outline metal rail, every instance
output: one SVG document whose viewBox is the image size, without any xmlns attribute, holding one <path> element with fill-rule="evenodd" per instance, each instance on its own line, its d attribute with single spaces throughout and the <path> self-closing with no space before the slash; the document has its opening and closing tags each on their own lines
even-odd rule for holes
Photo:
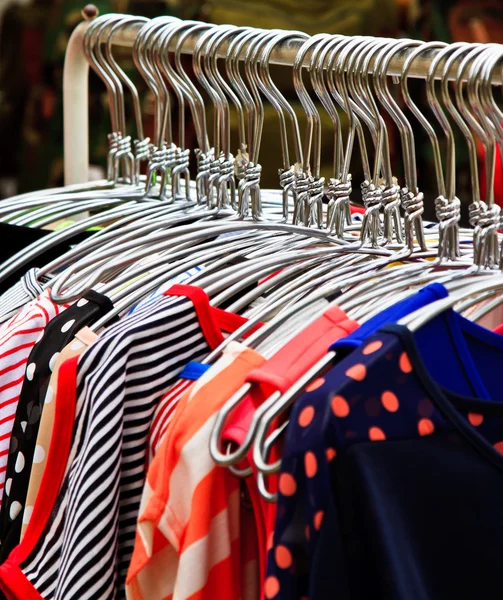
<svg viewBox="0 0 503 600">
<path fill-rule="evenodd" d="M 88 180 L 88 140 L 89 134 L 88 111 L 88 78 L 89 66 L 83 52 L 83 39 L 90 22 L 90 19 L 79 24 L 71 35 L 66 51 L 63 78 L 64 128 L 64 164 L 65 184 L 81 183 Z M 292 66 L 302 42 L 290 39 L 278 45 L 273 51 L 270 58 L 271 64 Z M 124 47 L 132 47 L 137 35 L 143 24 L 131 23 L 123 26 L 113 34 L 113 44 Z M 426 78 L 431 62 L 440 50 L 432 49 L 421 54 L 414 62 L 409 72 L 409 77 Z M 404 49 L 396 54 L 390 62 L 388 70 L 389 75 L 399 76 L 406 58 L 413 49 Z M 181 49 L 181 53 L 192 54 L 200 34 L 196 33 L 186 38 Z M 456 80 L 456 74 L 459 66 L 459 62 L 454 62 L 448 73 L 449 80 Z M 493 84 L 502 85 L 502 68 L 494 70 Z M 224 42 L 219 48 L 218 57 L 226 57 L 229 42 Z M 437 72 L 442 73 L 443 60 Z M 244 58 L 246 46 L 239 57 Z M 309 65 L 309 53 L 304 62 Z M 369 67 L 372 73 L 373 60 Z M 501 48 L 503 56 L 503 44 Z"/>
</svg>

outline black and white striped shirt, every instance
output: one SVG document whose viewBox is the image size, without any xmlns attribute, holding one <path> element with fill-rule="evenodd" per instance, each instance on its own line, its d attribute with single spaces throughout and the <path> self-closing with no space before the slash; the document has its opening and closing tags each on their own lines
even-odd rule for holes
<svg viewBox="0 0 503 600">
<path fill-rule="evenodd" d="M 24 575 L 44 599 L 57 600 L 113 600 L 124 597 L 124 583 L 133 548 L 137 518 L 144 481 L 145 454 L 151 418 L 155 407 L 177 378 L 186 363 L 204 357 L 223 336 L 211 316 L 208 301 L 197 311 L 192 301 L 185 297 L 163 296 L 132 313 L 103 333 L 99 338 L 79 359 L 77 375 L 77 402 L 72 444 L 63 485 L 50 518 L 33 552 L 20 566 Z"/>
</svg>

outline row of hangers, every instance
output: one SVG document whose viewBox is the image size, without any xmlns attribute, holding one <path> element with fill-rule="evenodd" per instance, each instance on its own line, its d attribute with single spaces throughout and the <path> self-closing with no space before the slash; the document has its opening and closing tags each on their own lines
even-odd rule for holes
<svg viewBox="0 0 503 600">
<path fill-rule="evenodd" d="M 494 202 L 495 145 L 503 143 L 503 114 L 495 99 L 494 75 L 501 66 L 503 49 L 500 45 L 426 43 L 414 40 L 328 35 L 210 24 L 165 17 L 151 20 L 127 15 L 103 15 L 90 23 L 84 39 L 85 56 L 107 88 L 112 128 L 106 180 L 17 196 L 0 203 L 0 219 L 13 224 L 42 227 L 77 216 L 81 219 L 31 245 L 0 266 L 0 282 L 42 251 L 81 232 L 100 227 L 93 235 L 36 272 L 57 303 L 73 302 L 92 287 L 112 298 L 115 308 L 92 327 L 97 332 L 165 283 L 195 267 L 203 267 L 188 280 L 206 291 L 213 307 L 228 303 L 227 310 L 245 313 L 249 320 L 204 360 L 211 364 L 232 340 L 239 340 L 270 358 L 279 345 L 270 343 L 281 324 L 292 321 L 289 340 L 323 311 L 318 302 L 328 298 L 360 323 L 432 281 L 442 282 L 451 295 L 404 321 L 413 330 L 451 306 L 463 312 L 480 303 L 468 318 L 478 320 L 501 303 L 500 208 Z M 271 502 L 276 496 L 267 488 L 267 476 L 279 471 L 279 461 L 269 463 L 269 452 L 285 428 L 289 408 L 311 380 L 332 365 L 336 355 L 329 353 L 286 393 L 275 393 L 256 410 L 243 446 L 224 449 L 220 439 L 227 418 L 248 393 L 252 384 L 245 384 L 222 408 L 212 434 L 210 450 L 215 461 L 242 477 L 251 476 L 251 469 L 237 466 L 250 451 L 257 469 L 260 493 Z M 140 96 L 133 82 L 113 56 L 114 37 L 133 25 L 139 28 L 132 50 L 134 64 L 155 99 L 154 139 L 145 136 Z M 416 164 L 413 119 L 426 130 L 433 150 L 437 225 L 426 229 L 423 222 L 424 198 L 420 191 Z M 278 117 L 282 156 L 278 158 L 279 190 L 260 189 L 260 155 L 264 118 L 264 99 L 274 107 Z M 272 52 L 293 41 L 300 46 L 291 69 L 294 87 L 305 114 L 307 132 L 301 137 L 298 115 L 274 83 L 269 68 Z M 456 197 L 455 127 L 460 129 L 469 150 L 472 194 L 469 212 L 472 229 L 459 228 L 461 201 Z M 426 97 L 445 139 L 445 157 L 434 126 L 412 99 L 407 84 L 415 62 L 432 56 L 426 75 Z M 333 167 L 328 181 L 321 174 L 321 118 L 317 102 L 329 115 L 333 128 Z M 364 170 L 360 197 L 366 210 L 360 223 L 350 215 L 351 165 L 358 151 Z M 391 122 L 399 129 L 404 180 L 400 185 L 394 173 L 388 130 Z M 481 200 L 476 145 L 478 138 L 484 144 L 488 197 Z M 196 131 L 197 149 L 186 148 L 186 105 Z M 126 112 L 125 89 L 131 94 L 136 138 L 133 144 Z M 388 70 L 393 59 L 407 54 L 391 91 Z M 237 114 L 239 146 L 235 157 L 231 152 L 231 112 Z M 188 41 L 193 41 L 192 77 L 181 62 Z M 17 308 L 14 301 L 0 303 L 0 318 L 5 321 Z M 189 160 L 191 150 L 197 156 L 197 176 L 191 182 Z M 178 108 L 178 138 L 175 143 L 173 121 L 175 101 Z M 266 324 L 242 340 L 260 321 Z M 341 114 L 347 119 L 347 130 L 342 129 Z M 225 48 L 224 68 L 218 60 Z M 314 94 L 305 87 L 308 78 Z"/>
</svg>

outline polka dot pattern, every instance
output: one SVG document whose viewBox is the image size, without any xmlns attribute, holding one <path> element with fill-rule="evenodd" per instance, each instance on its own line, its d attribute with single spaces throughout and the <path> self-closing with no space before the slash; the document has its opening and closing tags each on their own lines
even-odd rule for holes
<svg viewBox="0 0 503 600">
<path fill-rule="evenodd" d="M 24 456 L 22 452 L 19 452 L 17 456 L 16 462 L 15 465 L 15 472 L 20 474 L 23 470 L 25 466 L 25 460 Z"/>
<path fill-rule="evenodd" d="M 61 328 L 61 332 L 64 333 L 68 332 L 71 329 L 75 322 L 75 319 L 71 319 L 65 323 Z"/>
<path fill-rule="evenodd" d="M 292 555 L 290 551 L 287 547 L 283 545 L 278 545 L 275 550 L 275 557 L 277 565 L 281 569 L 287 569 L 291 567 L 292 563 Z"/>
<path fill-rule="evenodd" d="M 310 393 L 302 396 L 296 401 L 299 410 L 297 419 L 292 420 L 289 426 L 288 443 L 283 460 L 279 491 L 275 537 L 276 545 L 268 564 L 267 576 L 276 578 L 274 591 L 281 597 L 294 588 L 297 598 L 307 597 L 308 590 L 302 587 L 308 578 L 303 563 L 306 553 L 311 557 L 316 550 L 326 510 L 326 488 L 336 469 L 331 463 L 338 456 L 342 461 L 347 450 L 359 444 L 367 443 L 369 453 L 374 451 L 368 442 L 384 444 L 411 439 L 418 441 L 432 435 L 447 432 L 451 435 L 453 426 L 440 411 L 434 398 L 425 397 L 425 388 L 414 369 L 411 358 L 395 334 L 381 332 L 364 343 L 324 374 L 323 386 L 316 384 Z M 467 412 L 461 415 L 483 435 L 489 431 L 489 417 L 475 412 Z M 487 436 L 495 450 L 503 454 L 503 422 L 498 425 L 499 437 Z"/>
<path fill-rule="evenodd" d="M 396 412 L 399 407 L 399 402 L 398 398 L 394 392 L 388 390 L 383 392 L 381 396 L 381 400 L 384 407 L 387 411 L 392 412 Z"/>
<path fill-rule="evenodd" d="M 382 345 L 383 347 L 383 342 L 379 340 L 376 341 L 372 342 L 371 342 L 364 347 L 362 351 L 363 355 L 369 355 L 374 353 L 381 349 Z"/>
<path fill-rule="evenodd" d="M 365 365 L 360 363 L 353 366 L 346 370 L 346 376 L 357 381 L 362 381 L 365 379 L 367 371 Z"/>
<path fill-rule="evenodd" d="M 26 506 L 24 510 L 23 517 L 23 523 L 26 525 L 28 525 L 30 521 L 32 514 L 33 510 L 33 506 Z"/>
<path fill-rule="evenodd" d="M 374 426 L 369 428 L 368 436 L 371 441 L 384 441 L 386 438 L 386 436 L 382 429 L 376 426 Z"/>
<path fill-rule="evenodd" d="M 324 511 L 319 510 L 321 511 L 317 511 L 314 517 L 314 527 L 316 531 L 320 531 L 324 516 Z"/>
<path fill-rule="evenodd" d="M 22 509 L 22 505 L 17 501 L 15 501 L 10 505 L 9 514 L 11 520 L 15 520 L 16 518 L 20 513 Z"/>
<path fill-rule="evenodd" d="M 427 436 L 433 434 L 435 429 L 433 422 L 429 419 L 424 418 L 419 421 L 418 426 L 418 431 L 420 436 Z"/>
<path fill-rule="evenodd" d="M 52 386 L 50 384 L 47 389 L 46 395 L 45 397 L 44 404 L 48 404 L 52 402 L 54 397 L 54 390 Z"/>
<path fill-rule="evenodd" d="M 476 413 L 469 413 L 468 415 L 468 419 L 471 425 L 475 427 L 476 427 L 480 426 L 483 422 L 484 418 L 483 415 Z"/>
<path fill-rule="evenodd" d="M 279 479 L 279 491 L 285 496 L 292 496 L 295 494 L 297 486 L 295 479 L 293 476 L 287 473 L 282 473 Z"/>
<path fill-rule="evenodd" d="M 307 407 L 303 408 L 299 416 L 298 422 L 301 427 L 307 427 L 312 421 L 314 417 L 315 413 L 315 411 L 314 407 L 310 406 L 305 406 Z"/>
<path fill-rule="evenodd" d="M 316 457 L 313 452 L 307 452 L 304 457 L 305 467 L 305 472 L 309 478 L 313 478 L 316 474 L 318 470 L 318 466 Z"/>
<path fill-rule="evenodd" d="M 50 384 L 52 372 L 63 348 L 66 356 L 74 354 L 76 350 L 85 348 L 84 344 L 78 340 L 78 349 L 70 349 L 75 335 L 81 328 L 91 324 L 110 309 L 111 303 L 106 297 L 93 292 L 93 299 L 74 304 L 61 312 L 61 306 L 55 316 L 48 306 L 46 313 L 52 316 L 49 325 L 44 324 L 44 329 L 31 349 L 26 365 L 24 378 L 11 434 L 6 478 L 9 493 L 5 496 L 7 504 L 0 514 L 0 541 L 7 556 L 15 543 L 15 537 L 9 536 L 9 531 L 15 521 L 24 529 L 30 520 L 36 495 L 30 488 L 32 476 L 40 483 L 46 459 L 46 450 L 50 441 L 50 431 L 42 443 L 38 443 L 39 431 L 43 406 L 54 404 L 54 389 Z"/>
<path fill-rule="evenodd" d="M 51 358 L 49 362 L 49 367 L 51 372 L 53 371 L 56 363 L 59 357 L 60 352 L 56 352 Z"/>
<path fill-rule="evenodd" d="M 328 448 L 326 451 L 326 456 L 327 462 L 330 462 L 336 457 L 337 453 L 335 449 L 333 448 Z"/>
<path fill-rule="evenodd" d="M 434 411 L 434 406 L 432 402 L 429 398 L 423 398 L 418 405 L 418 414 L 422 417 L 426 418 L 430 418 Z"/>
<path fill-rule="evenodd" d="M 412 372 L 412 363 L 411 365 L 410 359 L 407 353 L 406 352 L 402 352 L 399 359 L 399 366 L 402 372 L 407 374 Z"/>
<path fill-rule="evenodd" d="M 348 416 L 350 412 L 350 408 L 348 403 L 344 397 L 339 395 L 335 395 L 332 399 L 331 404 L 332 412 L 336 417 L 343 418 Z"/>
<path fill-rule="evenodd" d="M 36 368 L 36 364 L 35 363 L 31 363 L 27 366 L 26 371 L 26 378 L 28 381 L 32 381 L 35 373 Z"/>
<path fill-rule="evenodd" d="M 266 579 L 264 591 L 266 600 L 271 600 L 276 597 L 280 590 L 280 586 L 279 581 L 276 577 L 271 576 Z"/>
<path fill-rule="evenodd" d="M 38 444 L 35 448 L 34 456 L 33 459 L 33 463 L 38 464 L 44 461 L 46 453 L 43 447 L 39 445 Z"/>
<path fill-rule="evenodd" d="M 312 392 L 316 390 L 322 386 L 325 382 L 324 378 L 320 377 L 313 381 L 305 388 L 306 392 Z"/>
</svg>

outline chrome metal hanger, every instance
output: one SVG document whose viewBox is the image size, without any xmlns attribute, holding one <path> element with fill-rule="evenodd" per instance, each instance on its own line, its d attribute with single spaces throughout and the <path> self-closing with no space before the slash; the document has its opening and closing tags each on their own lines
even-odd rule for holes
<svg viewBox="0 0 503 600">
<path fill-rule="evenodd" d="M 137 17 L 125 16 L 122 20 L 115 24 L 110 28 L 107 42 L 105 46 L 105 53 L 106 61 L 117 76 L 128 88 L 132 98 L 137 137 L 134 142 L 135 158 L 135 170 L 133 176 L 133 183 L 139 184 L 140 178 L 140 170 L 141 162 L 148 160 L 148 151 L 150 140 L 144 136 L 143 123 L 141 111 L 141 105 L 137 88 L 131 80 L 114 59 L 112 52 L 112 44 L 114 33 L 124 26 L 128 26 L 134 23 L 145 23 L 149 20 L 144 17 Z"/>
<path fill-rule="evenodd" d="M 452 46 L 447 46 L 438 53 L 431 63 L 427 78 L 427 96 L 430 107 L 439 122 L 446 137 L 447 147 L 445 174 L 445 185 L 446 195 L 437 197 L 435 201 L 436 215 L 440 223 L 439 258 L 453 260 L 459 257 L 459 234 L 458 223 L 460 219 L 461 204 L 455 193 L 455 141 L 452 127 L 437 97 L 435 87 L 435 77 L 441 63 L 453 50 Z"/>
<path fill-rule="evenodd" d="M 246 43 L 250 42 L 255 37 L 262 33 L 262 30 L 258 29 L 245 28 L 232 39 L 229 45 L 225 64 L 227 77 L 234 91 L 241 101 L 240 103 L 246 110 L 247 116 L 245 120 L 242 110 L 238 109 L 238 126 L 240 147 L 238 151 L 236 162 L 236 174 L 239 181 L 243 178 L 245 167 L 253 152 L 255 142 L 254 135 L 256 129 L 257 115 L 260 108 L 256 109 L 255 99 L 251 94 L 244 82 L 238 66 L 238 58 Z"/>
<path fill-rule="evenodd" d="M 236 202 L 235 196 L 236 188 L 234 177 L 234 162 L 229 147 L 228 126 L 221 121 L 225 111 L 224 105 L 227 101 L 223 92 L 211 82 L 201 65 L 201 56 L 203 52 L 211 52 L 211 43 L 214 37 L 219 35 L 221 30 L 217 28 L 212 28 L 201 35 L 195 45 L 192 64 L 196 77 L 211 99 L 214 107 L 213 112 L 214 116 L 213 137 L 214 157 L 210 166 L 208 197 L 209 205 L 223 208 L 228 205 L 235 206 Z M 216 192 L 216 198 L 214 201 L 214 188 Z"/>
<path fill-rule="evenodd" d="M 307 54 L 328 37 L 324 34 L 319 34 L 305 41 L 297 53 L 293 66 L 293 79 L 296 92 L 305 112 L 307 119 L 307 126 L 303 146 L 303 157 L 302 170 L 308 174 L 308 184 L 309 188 L 303 209 L 304 225 L 309 226 L 315 225 L 320 229 L 324 226 L 323 197 L 325 182 L 325 178 L 321 176 L 321 119 L 317 109 L 310 97 L 304 85 L 302 74 L 303 65 Z M 313 158 L 311 166 L 311 154 Z"/>
<path fill-rule="evenodd" d="M 360 238 L 363 244 L 369 239 L 372 247 L 378 247 L 377 241 L 380 225 L 379 215 L 381 203 L 381 191 L 378 184 L 378 173 L 380 169 L 380 160 L 381 154 L 378 146 L 376 150 L 377 164 L 374 169 L 374 177 L 371 172 L 363 129 L 357 115 L 365 122 L 371 132 L 375 132 L 375 124 L 367 111 L 363 111 L 350 97 L 346 68 L 352 56 L 366 39 L 359 37 L 345 40 L 335 48 L 331 56 L 327 67 L 329 88 L 335 97 L 334 90 L 338 89 L 339 95 L 343 102 L 343 108 L 348 116 L 349 124 L 349 129 L 342 171 L 342 179 L 347 180 L 353 149 L 355 132 L 357 132 L 364 176 L 364 181 L 361 185 L 363 202 L 366 208 L 365 214 L 362 222 Z"/>
<path fill-rule="evenodd" d="M 163 135 L 167 133 L 168 141 L 172 142 L 172 136 L 169 105 L 170 100 L 168 91 L 164 82 L 162 75 L 154 61 L 150 60 L 151 42 L 164 26 L 176 23 L 177 19 L 170 17 L 159 17 L 148 22 L 141 28 L 136 37 L 132 52 L 133 60 L 137 69 L 145 81 L 155 100 L 154 125 L 154 140 L 150 148 L 150 153 L 147 171 L 147 181 L 145 193 L 146 198 L 151 194 L 158 173 L 160 176 L 159 198 L 168 201 L 172 200 L 166 195 L 167 177 L 167 171 L 173 162 L 174 156 L 174 147 L 170 144 L 168 148 Z"/>
<path fill-rule="evenodd" d="M 290 188 L 293 192 L 294 210 L 291 221 L 296 224 L 307 222 L 300 217 L 304 201 L 309 201 L 308 174 L 301 167 L 304 161 L 302 145 L 297 116 L 293 108 L 281 93 L 273 81 L 269 71 L 270 56 L 278 44 L 282 44 L 292 39 L 304 40 L 310 38 L 306 34 L 295 31 L 276 31 L 265 37 L 265 42 L 259 40 L 261 52 L 259 61 L 250 72 L 261 92 L 265 95 L 276 111 L 280 121 L 280 136 L 283 162 L 280 174 L 280 183 L 284 190 L 288 182 L 284 175 L 289 173 L 292 165 L 290 161 L 288 136 L 286 124 L 285 115 L 289 118 L 292 129 L 292 137 L 296 164 L 294 168 L 295 184 Z"/>
<path fill-rule="evenodd" d="M 276 392 L 260 406 L 255 413 L 245 439 L 245 443 L 237 449 L 230 452 L 223 453 L 219 450 L 220 446 L 219 439 L 222 428 L 228 416 L 233 409 L 250 390 L 247 383 L 233 396 L 219 413 L 215 427 L 212 433 L 211 452 L 218 464 L 229 466 L 237 464 L 246 454 L 253 444 L 257 444 L 258 436 L 267 434 L 271 422 L 284 411 L 284 402 L 289 397 Z M 327 281 L 328 285 L 323 286 L 315 293 L 284 311 L 246 340 L 247 345 L 253 344 L 259 339 L 263 339 L 279 320 L 284 321 L 292 314 L 301 309 L 302 305 L 308 305 L 317 297 L 328 295 L 339 289 L 368 277 L 368 273 L 362 273 L 353 277 L 341 276 L 338 281 Z M 261 458 L 257 458 L 254 445 L 254 460 L 259 469 L 265 472 L 276 472 L 278 464 L 275 471 L 268 471 L 269 467 Z M 351 266 L 351 271 L 356 274 L 359 270 Z M 269 418 L 271 409 L 274 409 L 274 417 Z M 383 264 L 382 258 L 374 262 Z M 267 419 L 268 423 L 265 427 L 263 419 Z M 370 264 L 363 268 L 370 268 Z M 324 358 L 323 362 L 326 367 Z"/>
<path fill-rule="evenodd" d="M 341 36 L 327 36 L 322 37 L 322 42 L 317 45 L 312 52 L 309 70 L 312 86 L 317 96 L 333 123 L 334 135 L 333 176 L 329 178 L 327 192 L 329 199 L 327 206 L 326 225 L 329 230 L 342 239 L 344 232 L 344 225 L 351 225 L 350 201 L 351 185 L 350 174 L 347 182 L 341 181 L 343 153 L 342 129 L 339 114 L 326 86 L 323 69 L 332 42 L 337 41 Z"/>
<path fill-rule="evenodd" d="M 433 151 L 433 158 L 437 187 L 439 197 L 446 195 L 445 183 L 440 146 L 437 134 L 429 121 L 416 105 L 412 99 L 408 87 L 408 78 L 410 70 L 415 60 L 425 53 L 438 48 L 443 49 L 447 47 L 447 44 L 443 42 L 427 42 L 410 52 L 404 62 L 400 78 L 402 95 L 405 103 L 422 126 L 428 135 Z"/>
<path fill-rule="evenodd" d="M 476 225 L 476 246 L 477 252 L 476 261 L 479 266 L 491 269 L 499 268 L 499 261 L 498 231 L 501 219 L 501 209 L 494 201 L 495 166 L 496 154 L 496 134 L 493 122 L 484 112 L 479 95 L 481 77 L 480 75 L 487 58 L 487 53 L 478 52 L 471 62 L 470 59 L 476 51 L 467 56 L 470 66 L 466 87 L 470 105 L 477 116 L 483 132 L 481 139 L 484 148 L 486 171 L 486 210 L 482 209 Z M 502 128 L 500 123 L 497 129 Z"/>
<path fill-rule="evenodd" d="M 109 151 L 107 163 L 108 176 L 109 180 L 116 182 L 120 179 L 120 166 L 123 165 L 125 181 L 132 182 L 134 159 L 131 149 L 131 138 L 126 135 L 125 128 L 125 120 L 124 97 L 121 81 L 105 59 L 102 50 L 103 36 L 108 33 L 110 24 L 119 23 L 124 19 L 119 15 L 105 15 L 102 21 L 100 16 L 89 27 L 84 37 L 84 51 L 90 65 L 105 83 L 108 93 L 111 110 L 112 132 L 108 135 Z"/>
<path fill-rule="evenodd" d="M 417 188 L 416 160 L 413 130 L 409 121 L 391 94 L 387 85 L 386 76 L 391 61 L 395 54 L 406 48 L 423 45 L 421 41 L 404 40 L 394 44 L 389 48 L 384 49 L 376 61 L 375 68 L 378 72 L 374 79 L 376 92 L 381 102 L 397 125 L 400 134 L 405 177 L 405 188 L 401 188 L 391 181 L 388 184 L 388 189 L 383 192 L 385 217 L 385 231 L 387 219 L 388 223 L 387 227 L 389 232 L 390 228 L 389 221 L 392 213 L 388 212 L 388 217 L 386 218 L 387 206 L 395 206 L 394 219 L 395 221 L 399 218 L 397 199 L 393 203 L 393 198 L 399 194 L 402 199 L 413 189 L 416 196 L 420 192 Z M 415 230 L 421 250 L 426 250 L 422 221 L 420 215 L 415 217 L 414 222 Z M 414 246 L 414 232 L 411 227 L 412 222 L 409 218 L 406 222 L 407 231 L 406 236 L 409 248 L 412 250 Z M 385 237 L 390 239 L 390 235 L 385 233 Z"/>
</svg>

